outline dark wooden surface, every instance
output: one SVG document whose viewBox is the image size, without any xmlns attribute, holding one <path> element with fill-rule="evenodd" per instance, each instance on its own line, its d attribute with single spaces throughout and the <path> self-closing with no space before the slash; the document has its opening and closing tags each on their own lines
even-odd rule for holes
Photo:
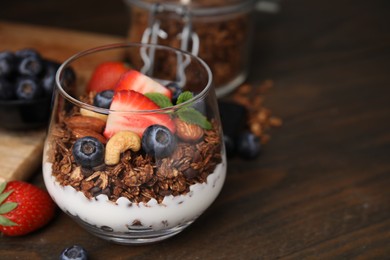
<svg viewBox="0 0 390 260">
<path fill-rule="evenodd" d="M 256 84 L 270 78 L 276 83 L 266 99 L 266 105 L 285 122 L 282 128 L 271 131 L 272 137 L 260 158 L 254 161 L 229 160 L 227 180 L 221 194 L 213 205 L 193 225 L 177 236 L 155 245 L 128 247 L 111 244 L 89 235 L 60 212 L 51 224 L 39 232 L 20 238 L 0 238 L 0 259 L 56 259 L 63 248 L 75 244 L 80 244 L 88 250 L 92 259 L 355 259 L 390 259 L 390 81 L 390 2 L 386 0 L 367 1 L 357 0 L 323 1 L 297 0 L 283 0 L 278 14 L 258 14 L 251 71 L 249 82 Z M 128 17 L 122 1 L 51 1 L 45 0 L 29 1 L 13 0 L 0 3 L 0 19 L 115 35 L 122 37 L 126 34 Z M 32 181 L 41 185 L 42 177 L 38 173 Z"/>
</svg>

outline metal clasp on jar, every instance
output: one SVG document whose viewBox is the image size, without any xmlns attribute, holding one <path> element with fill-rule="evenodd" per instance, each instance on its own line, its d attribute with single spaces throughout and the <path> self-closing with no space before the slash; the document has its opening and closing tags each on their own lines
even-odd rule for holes
<svg viewBox="0 0 390 260">
<path fill-rule="evenodd" d="M 149 13 L 148 26 L 143 33 L 141 43 L 158 44 L 160 39 L 166 39 L 173 36 L 167 34 L 167 32 L 160 28 L 161 22 L 157 15 L 160 14 L 172 12 L 182 19 L 183 23 L 183 30 L 176 36 L 180 41 L 180 50 L 187 51 L 194 55 L 198 55 L 199 49 L 199 37 L 192 29 L 192 24 L 191 13 L 186 6 L 173 5 L 156 3 L 152 5 Z M 178 53 L 177 62 L 177 82 L 180 86 L 184 85 L 186 80 L 184 70 L 188 65 L 190 61 L 188 56 L 184 56 Z M 155 56 L 155 52 L 154 48 L 149 48 L 147 52 L 144 48 L 141 51 L 141 55 L 145 64 L 142 70 L 143 73 L 147 74 L 153 70 L 153 65 Z M 191 48 L 189 51 L 190 41 L 191 43 Z"/>
</svg>

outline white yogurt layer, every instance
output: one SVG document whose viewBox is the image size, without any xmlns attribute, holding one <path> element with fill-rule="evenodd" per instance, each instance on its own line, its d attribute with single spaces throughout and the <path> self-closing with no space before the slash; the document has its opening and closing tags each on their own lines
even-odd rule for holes
<svg viewBox="0 0 390 260">
<path fill-rule="evenodd" d="M 107 196 L 102 194 L 93 199 L 88 199 L 82 192 L 76 191 L 72 186 L 63 186 L 58 183 L 52 175 L 52 164 L 46 162 L 43 166 L 43 173 L 46 186 L 53 199 L 62 210 L 71 214 L 92 225 L 99 227 L 107 226 L 113 229 L 114 232 L 128 232 L 130 227 L 133 223 L 140 222 L 143 226 L 158 230 L 165 228 L 170 228 L 194 220 L 204 212 L 212 203 L 221 191 L 226 175 L 226 158 L 222 163 L 218 164 L 214 172 L 208 176 L 207 182 L 190 186 L 190 192 L 184 195 L 174 196 L 166 196 L 160 205 L 155 199 L 151 199 L 148 203 L 131 203 L 126 197 L 121 197 L 115 202 L 109 201 Z"/>
</svg>

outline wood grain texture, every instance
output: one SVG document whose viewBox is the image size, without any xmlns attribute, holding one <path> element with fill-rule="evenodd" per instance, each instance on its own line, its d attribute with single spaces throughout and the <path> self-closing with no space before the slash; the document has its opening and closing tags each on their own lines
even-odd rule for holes
<svg viewBox="0 0 390 260">
<path fill-rule="evenodd" d="M 45 135 L 45 131 L 43 130 L 17 132 L 15 131 L 0 130 L 0 182 L 12 180 L 26 180 L 30 178 L 33 173 L 37 171 L 41 164 L 42 159 L 43 143 Z"/>
<path fill-rule="evenodd" d="M 386 0 L 368 1 L 356 0 L 324 1 L 295 0 L 282 2 L 281 11 L 276 14 L 259 14 L 256 18 L 256 29 L 249 82 L 255 85 L 267 79 L 274 80 L 275 86 L 266 98 L 265 103 L 275 114 L 283 118 L 284 126 L 271 132 L 271 139 L 258 160 L 248 161 L 234 159 L 228 160 L 228 175 L 222 192 L 215 202 L 195 223 L 182 233 L 164 242 L 148 246 L 128 247 L 111 244 L 91 236 L 79 227 L 63 213 L 59 213 L 50 225 L 38 232 L 22 238 L 0 238 L 0 259 L 26 258 L 35 259 L 55 259 L 64 247 L 74 244 L 82 244 L 94 259 L 387 259 L 390 254 L 390 81 L 389 75 L 390 61 L 390 22 L 388 13 L 390 2 Z M 111 30 L 87 8 L 93 1 L 80 1 L 80 11 L 69 8 L 61 9 L 70 17 L 92 17 L 89 24 L 83 23 L 83 28 L 89 27 L 93 31 L 108 34 L 117 32 L 117 27 Z M 62 44 L 54 40 L 46 42 L 49 50 L 65 49 L 61 56 L 80 48 L 75 38 L 74 43 Z M 26 22 L 51 23 L 42 18 L 38 19 L 30 11 L 18 19 Z M 128 17 L 118 18 L 116 13 L 111 13 L 119 27 Z M 53 24 L 70 28 L 66 20 L 53 20 Z M 33 8 L 42 9 L 47 0 L 38 0 Z M 42 178 L 38 173 L 32 182 L 42 186 Z M 22 0 L 8 1 L 9 11 L 14 4 Z M 122 5 L 117 0 L 109 4 Z M 85 35 L 79 34 L 81 44 Z M 16 21 L 19 15 L 14 12 L 13 16 Z M 58 34 L 67 35 L 60 30 Z M 72 26 L 77 29 L 74 20 Z"/>
</svg>

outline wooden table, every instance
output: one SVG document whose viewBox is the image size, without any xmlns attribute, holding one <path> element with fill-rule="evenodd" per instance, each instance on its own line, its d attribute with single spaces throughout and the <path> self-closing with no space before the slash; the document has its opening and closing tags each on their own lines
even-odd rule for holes
<svg viewBox="0 0 390 260">
<path fill-rule="evenodd" d="M 75 244 L 85 247 L 92 259 L 270 259 L 278 258 L 293 259 L 388 259 L 390 255 L 390 41 L 389 1 L 384 0 L 372 2 L 359 0 L 321 1 L 296 0 L 282 2 L 281 11 L 276 14 L 260 14 L 257 18 L 251 75 L 247 81 L 256 85 L 267 79 L 273 80 L 275 85 L 266 98 L 266 106 L 283 119 L 283 127 L 271 131 L 271 140 L 264 148 L 261 157 L 253 161 L 234 159 L 228 161 L 228 176 L 221 194 L 212 206 L 191 226 L 180 234 L 166 241 L 152 245 L 131 247 L 112 244 L 89 235 L 64 214 L 60 212 L 48 226 L 36 233 L 20 238 L 0 238 L 0 259 L 56 259 L 63 248 Z M 77 51 L 96 45 L 121 40 L 124 35 L 109 36 L 18 25 L 0 22 L 0 49 L 7 41 L 1 33 L 3 29 L 14 31 L 14 36 L 24 40 L 21 44 L 12 46 L 16 49 L 22 45 L 38 46 L 48 56 L 63 59 Z M 88 24 L 97 31 L 104 21 L 96 18 Z M 40 170 L 31 181 L 43 186 Z M 44 38 L 48 31 L 58 37 Z M 109 28 L 103 26 L 101 32 L 109 34 Z M 24 13 L 24 22 L 28 21 L 28 15 Z M 72 9 L 63 9 L 71 14 Z"/>
</svg>

